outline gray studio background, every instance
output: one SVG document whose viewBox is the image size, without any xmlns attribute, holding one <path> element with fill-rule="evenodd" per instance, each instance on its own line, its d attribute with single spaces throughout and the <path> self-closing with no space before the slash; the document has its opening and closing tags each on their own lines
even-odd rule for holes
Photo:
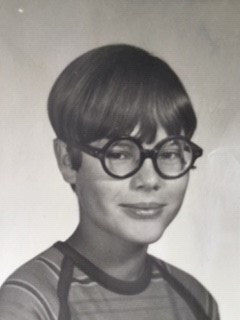
<svg viewBox="0 0 240 320">
<path fill-rule="evenodd" d="M 195 106 L 199 121 L 198 129 L 193 140 L 205 149 L 204 157 L 197 162 L 198 169 L 192 172 L 189 188 L 180 214 L 161 240 L 149 249 L 152 253 L 188 271 L 202 281 L 210 290 L 218 301 L 223 320 L 240 319 L 240 273 L 240 147 L 240 1 L 213 1 L 103 0 L 0 0 L 0 33 L 1 37 L 0 62 L 0 229 L 0 283 L 18 266 L 55 242 L 70 235 L 77 223 L 78 217 L 76 200 L 71 190 L 63 181 L 58 171 L 52 150 L 52 140 L 54 136 L 47 119 L 46 102 L 49 90 L 58 73 L 74 58 L 85 51 L 99 45 L 122 42 L 144 47 L 169 62 L 183 81 Z"/>
</svg>

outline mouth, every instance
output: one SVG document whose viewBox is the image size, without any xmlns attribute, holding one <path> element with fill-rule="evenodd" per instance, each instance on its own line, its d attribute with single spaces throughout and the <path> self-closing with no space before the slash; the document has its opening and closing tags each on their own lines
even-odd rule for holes
<svg viewBox="0 0 240 320">
<path fill-rule="evenodd" d="M 150 203 L 142 202 L 140 203 L 123 203 L 118 206 L 122 207 L 125 213 L 134 218 L 141 219 L 153 219 L 159 217 L 162 213 L 166 204 L 162 204 L 154 202 L 148 202 Z"/>
</svg>

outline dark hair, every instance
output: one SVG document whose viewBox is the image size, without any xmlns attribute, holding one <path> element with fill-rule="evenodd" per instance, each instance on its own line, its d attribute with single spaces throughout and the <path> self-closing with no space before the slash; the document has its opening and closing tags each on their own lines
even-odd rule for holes
<svg viewBox="0 0 240 320">
<path fill-rule="evenodd" d="M 139 130 L 137 136 L 148 144 L 153 141 L 160 124 L 168 134 L 178 134 L 182 131 L 187 137 L 191 137 L 196 127 L 196 117 L 190 100 L 179 78 L 165 62 L 142 49 L 133 46 L 120 44 L 104 46 L 89 51 L 70 63 L 57 79 L 50 93 L 48 101 L 48 110 L 50 120 L 58 138 L 66 142 L 69 146 L 88 143 L 103 138 L 111 138 L 130 134 L 138 124 Z"/>
</svg>

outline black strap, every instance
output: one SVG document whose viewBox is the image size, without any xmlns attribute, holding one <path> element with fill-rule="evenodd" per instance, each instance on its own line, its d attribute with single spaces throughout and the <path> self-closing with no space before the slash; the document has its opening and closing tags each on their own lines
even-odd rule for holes
<svg viewBox="0 0 240 320">
<path fill-rule="evenodd" d="M 54 245 L 65 255 L 62 262 L 60 276 L 57 289 L 60 306 L 58 320 L 71 320 L 71 315 L 68 303 L 68 297 L 73 271 L 74 266 L 74 262 L 70 256 L 68 256 L 68 249 L 65 243 L 58 242 Z M 160 264 L 155 258 L 150 256 L 152 263 L 156 265 L 162 276 L 169 284 L 185 301 L 189 307 L 193 314 L 197 320 L 211 320 L 203 308 L 198 301 L 188 289 L 172 275 L 168 271 L 164 263 Z"/>
<path fill-rule="evenodd" d="M 173 276 L 169 273 L 165 265 L 161 265 L 157 260 L 152 257 L 153 262 L 157 267 L 161 273 L 163 278 L 168 282 L 171 286 L 185 301 L 191 310 L 197 320 L 211 320 L 203 308 L 198 301 L 188 289 L 180 282 Z"/>
<path fill-rule="evenodd" d="M 59 302 L 59 311 L 58 320 L 71 320 L 71 314 L 68 303 L 68 296 L 72 278 L 73 270 L 74 266 L 73 261 L 66 256 L 64 256 L 61 266 L 61 270 L 58 285 L 57 291 Z"/>
<path fill-rule="evenodd" d="M 151 278 L 151 267 L 152 263 L 150 258 L 147 256 L 146 262 L 145 269 L 143 273 L 140 278 L 135 281 L 131 281 L 130 285 L 128 281 L 117 279 L 111 276 L 87 259 L 67 243 L 61 242 L 57 242 L 54 246 L 65 256 L 66 256 L 72 260 L 75 266 L 76 266 L 87 275 L 90 279 L 106 289 L 113 292 L 126 295 L 136 294 L 142 292 L 149 285 Z"/>
</svg>

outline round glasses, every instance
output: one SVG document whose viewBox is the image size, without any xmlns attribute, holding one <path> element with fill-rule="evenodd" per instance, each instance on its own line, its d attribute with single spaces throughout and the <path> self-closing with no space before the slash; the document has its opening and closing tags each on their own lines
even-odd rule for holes
<svg viewBox="0 0 240 320">
<path fill-rule="evenodd" d="M 144 149 L 140 141 L 133 137 L 123 137 L 109 141 L 101 148 L 94 147 L 90 145 L 83 145 L 79 148 L 84 152 L 99 159 L 105 172 L 112 177 L 120 179 L 128 178 L 136 173 L 142 166 L 146 158 L 151 158 L 156 171 L 162 178 L 169 179 L 179 178 L 188 172 L 193 166 L 196 159 L 202 155 L 203 151 L 201 148 L 183 136 L 170 136 L 162 140 L 152 149 Z"/>
</svg>

